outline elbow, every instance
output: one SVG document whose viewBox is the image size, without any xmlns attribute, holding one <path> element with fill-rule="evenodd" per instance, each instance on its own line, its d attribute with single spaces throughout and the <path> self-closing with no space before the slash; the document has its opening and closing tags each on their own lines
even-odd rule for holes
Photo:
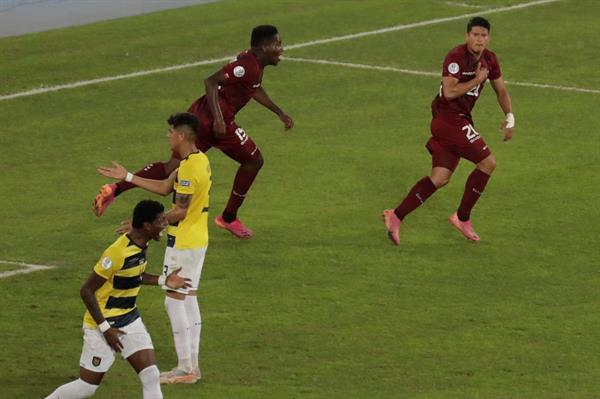
<svg viewBox="0 0 600 399">
<path fill-rule="evenodd" d="M 81 299 L 85 301 L 86 298 L 89 297 L 89 290 L 85 285 L 83 286 L 82 286 L 79 293 L 80 293 L 80 295 Z"/>
</svg>

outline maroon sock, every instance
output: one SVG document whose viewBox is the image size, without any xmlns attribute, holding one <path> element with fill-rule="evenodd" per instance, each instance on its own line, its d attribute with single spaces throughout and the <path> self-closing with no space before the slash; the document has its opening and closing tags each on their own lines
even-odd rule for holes
<svg viewBox="0 0 600 399">
<path fill-rule="evenodd" d="M 233 187 L 223 215 L 225 221 L 229 223 L 237 218 L 237 212 L 243 203 L 244 199 L 260 169 L 255 167 L 254 165 L 241 165 L 238 170 L 235 177 Z"/>
<path fill-rule="evenodd" d="M 165 168 L 165 164 L 161 162 L 155 162 L 146 166 L 135 173 L 135 175 L 141 177 L 150 179 L 161 180 L 168 178 Z M 115 195 L 119 195 L 119 194 L 132 188 L 136 187 L 134 184 L 123 181 L 117 182 L 117 189 Z"/>
<path fill-rule="evenodd" d="M 469 176 L 465 185 L 465 190 L 459 207 L 457 213 L 459 220 L 464 221 L 468 221 L 470 218 L 471 211 L 477 202 L 483 192 L 490 177 L 491 176 L 476 168 Z"/>
<path fill-rule="evenodd" d="M 429 177 L 427 175 L 416 183 L 402 202 L 394 211 L 396 215 L 402 220 L 410 213 L 425 202 L 437 189 Z"/>
</svg>

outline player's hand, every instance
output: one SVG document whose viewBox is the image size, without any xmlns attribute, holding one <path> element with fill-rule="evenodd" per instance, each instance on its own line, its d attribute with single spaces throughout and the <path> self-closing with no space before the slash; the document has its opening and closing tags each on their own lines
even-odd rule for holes
<svg viewBox="0 0 600 399">
<path fill-rule="evenodd" d="M 506 121 L 504 121 L 501 126 L 499 130 L 504 132 L 503 142 L 504 141 L 508 141 L 512 139 L 513 133 L 514 128 L 508 128 L 507 126 L 508 122 Z"/>
<path fill-rule="evenodd" d="M 97 170 L 103 176 L 119 180 L 124 180 L 127 174 L 127 170 L 121 165 L 115 161 L 112 161 L 113 167 L 98 167 Z"/>
<path fill-rule="evenodd" d="M 488 69 L 484 67 L 483 69 L 481 66 L 481 62 L 479 62 L 475 71 L 475 77 L 476 81 L 480 84 L 484 82 L 487 78 L 489 73 Z"/>
<path fill-rule="evenodd" d="M 178 289 L 179 288 L 191 288 L 191 279 L 182 277 L 178 274 L 182 268 L 178 268 L 168 275 L 166 279 L 165 284 L 168 288 Z"/>
<path fill-rule="evenodd" d="M 103 334 L 107 342 L 111 348 L 117 352 L 121 352 L 123 345 L 119 337 L 126 334 L 126 332 L 116 328 L 111 327 L 106 331 Z"/>
<path fill-rule="evenodd" d="M 119 234 L 126 234 L 130 232 L 132 228 L 132 221 L 131 219 L 127 219 L 122 221 L 116 231 Z"/>
<path fill-rule="evenodd" d="M 224 121 L 215 119 L 213 122 L 213 131 L 215 135 L 216 136 L 214 137 L 221 138 L 225 137 L 226 133 L 226 125 Z"/>
<path fill-rule="evenodd" d="M 285 113 L 281 113 L 283 114 L 279 115 L 280 120 L 283 122 L 285 129 L 286 130 L 293 128 L 294 124 L 294 122 L 292 118 L 288 115 Z"/>
</svg>

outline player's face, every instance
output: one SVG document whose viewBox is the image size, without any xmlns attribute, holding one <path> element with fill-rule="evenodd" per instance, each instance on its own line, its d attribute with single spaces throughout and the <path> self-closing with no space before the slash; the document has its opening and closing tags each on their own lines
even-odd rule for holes
<svg viewBox="0 0 600 399">
<path fill-rule="evenodd" d="M 266 65 L 276 65 L 280 62 L 280 58 L 284 51 L 282 43 L 279 34 L 276 34 L 273 39 L 269 44 L 263 46 L 263 50 L 266 56 L 268 64 Z"/>
<path fill-rule="evenodd" d="M 176 150 L 176 148 L 180 143 L 182 139 L 182 134 L 176 130 L 173 126 L 169 126 L 168 132 L 167 136 L 170 147 L 172 150 Z"/>
<path fill-rule="evenodd" d="M 150 224 L 148 224 L 149 233 L 150 237 L 154 240 L 159 241 L 162 235 L 162 231 L 168 226 L 168 222 L 164 213 L 160 213 L 154 221 Z"/>
<path fill-rule="evenodd" d="M 483 27 L 475 26 L 471 28 L 471 31 L 466 33 L 466 41 L 469 51 L 475 54 L 479 54 L 487 47 L 489 40 L 489 31 Z"/>
</svg>

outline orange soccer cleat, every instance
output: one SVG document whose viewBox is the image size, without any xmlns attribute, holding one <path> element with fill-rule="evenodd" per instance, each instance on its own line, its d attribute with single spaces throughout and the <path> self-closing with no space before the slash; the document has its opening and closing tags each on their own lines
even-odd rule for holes
<svg viewBox="0 0 600 399">
<path fill-rule="evenodd" d="M 107 207 L 115 200 L 115 193 L 118 185 L 114 184 L 106 184 L 101 187 L 98 194 L 95 198 L 93 204 L 92 209 L 95 215 L 98 217 L 102 216 Z"/>
</svg>

